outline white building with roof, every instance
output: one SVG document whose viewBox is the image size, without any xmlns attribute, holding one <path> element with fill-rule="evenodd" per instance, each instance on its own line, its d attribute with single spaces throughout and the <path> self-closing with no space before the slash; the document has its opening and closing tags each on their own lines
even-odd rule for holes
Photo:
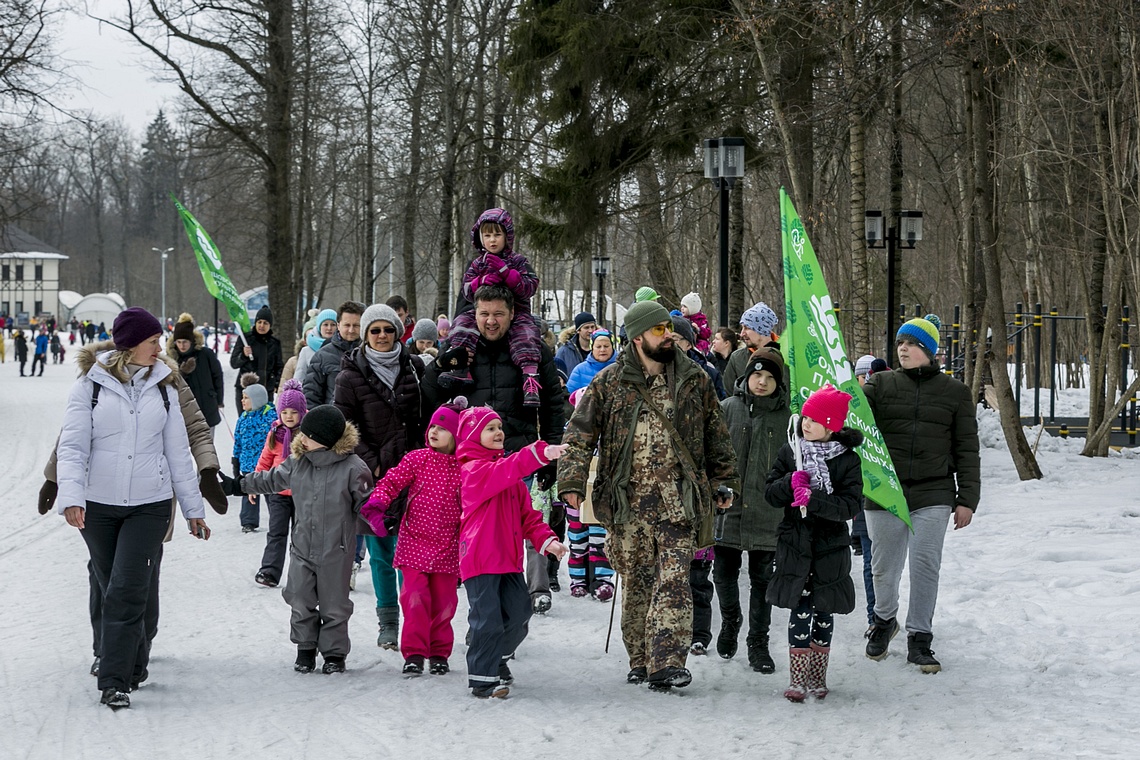
<svg viewBox="0 0 1140 760">
<path fill-rule="evenodd" d="M 32 320 L 54 316 L 61 320 L 59 296 L 59 269 L 61 262 L 70 258 L 56 249 L 13 225 L 8 225 L 0 228 L 0 317 L 12 316 L 18 324 L 27 325 Z"/>
</svg>

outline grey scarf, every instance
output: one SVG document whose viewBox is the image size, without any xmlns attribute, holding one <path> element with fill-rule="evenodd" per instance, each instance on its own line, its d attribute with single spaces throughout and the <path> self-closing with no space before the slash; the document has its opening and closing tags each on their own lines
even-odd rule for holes
<svg viewBox="0 0 1140 760">
<path fill-rule="evenodd" d="M 812 487 L 822 488 L 827 494 L 834 493 L 826 461 L 840 455 L 848 448 L 837 441 L 823 441 L 825 442 L 801 440 L 800 445 L 803 456 L 804 468 L 810 475 Z"/>
<path fill-rule="evenodd" d="M 401 348 L 398 342 L 391 352 L 380 352 L 367 345 L 364 346 L 364 355 L 369 365 L 385 385 L 390 388 L 394 388 L 394 384 L 399 372 L 399 361 L 401 353 Z"/>
</svg>

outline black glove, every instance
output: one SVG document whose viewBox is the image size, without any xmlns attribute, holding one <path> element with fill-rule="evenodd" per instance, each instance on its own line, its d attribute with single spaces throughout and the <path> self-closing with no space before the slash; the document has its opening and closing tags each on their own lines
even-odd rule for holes
<svg viewBox="0 0 1140 760">
<path fill-rule="evenodd" d="M 38 510 L 41 515 L 48 513 L 54 506 L 58 491 L 58 484 L 54 481 L 50 480 L 46 480 L 39 492 L 38 501 Z"/>
<path fill-rule="evenodd" d="M 222 515 L 226 514 L 228 507 L 227 497 L 218 478 L 220 474 L 218 468 L 205 468 L 200 472 L 199 487 L 201 493 L 204 498 L 217 513 Z"/>
<path fill-rule="evenodd" d="M 536 481 L 540 490 L 545 491 L 553 487 L 557 479 L 557 462 L 551 462 L 537 471 L 536 476 Z"/>
<path fill-rule="evenodd" d="M 443 369 L 447 371 L 466 368 L 469 363 L 469 355 L 467 349 L 462 347 L 454 347 L 440 354 L 436 360 L 438 365 Z"/>
<path fill-rule="evenodd" d="M 233 457 L 231 461 L 233 477 L 236 478 L 240 476 L 241 472 L 240 461 L 237 457 Z"/>
<path fill-rule="evenodd" d="M 221 481 L 221 487 L 224 493 L 234 496 L 245 496 L 242 486 L 244 477 L 240 472 L 235 478 L 230 478 L 220 473 L 219 474 Z"/>
</svg>

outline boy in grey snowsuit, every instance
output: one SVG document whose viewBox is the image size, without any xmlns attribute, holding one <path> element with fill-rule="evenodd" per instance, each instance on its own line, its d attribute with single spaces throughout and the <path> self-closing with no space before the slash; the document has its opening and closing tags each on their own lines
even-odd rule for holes
<svg viewBox="0 0 1140 760">
<path fill-rule="evenodd" d="M 288 488 L 293 492 L 295 515 L 290 547 L 291 560 L 282 596 L 291 607 L 291 639 L 299 648 L 294 670 L 305 673 L 314 671 L 317 649 L 324 658 L 323 673 L 343 672 L 350 647 L 348 623 L 354 607 L 349 598 L 349 580 L 353 564 L 358 513 L 373 488 L 373 479 L 366 463 L 353 452 L 360 434 L 334 405 L 321 405 L 308 412 L 291 444 L 291 457 L 269 471 L 248 473 L 235 480 L 221 476 L 233 496 L 248 493 L 275 493 Z"/>
</svg>

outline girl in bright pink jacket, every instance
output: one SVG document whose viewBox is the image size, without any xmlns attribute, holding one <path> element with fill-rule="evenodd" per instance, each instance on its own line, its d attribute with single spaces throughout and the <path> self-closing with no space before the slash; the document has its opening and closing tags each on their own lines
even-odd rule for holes
<svg viewBox="0 0 1140 760">
<path fill-rule="evenodd" d="M 504 435 L 501 418 L 490 406 L 465 410 L 460 417 L 457 452 L 460 465 L 461 498 L 463 506 L 459 542 L 460 572 L 468 597 L 471 639 L 467 654 L 469 685 L 475 697 L 506 697 L 513 679 L 506 662 L 525 637 L 532 608 L 523 570 L 524 566 L 523 539 L 527 539 L 542 552 L 562 557 L 568 552 L 531 504 L 529 491 L 523 480 L 561 456 L 566 447 L 537 442 L 504 457 Z"/>
<path fill-rule="evenodd" d="M 400 650 L 405 658 L 403 673 L 409 677 L 422 675 L 427 657 L 432 675 L 447 674 L 454 641 L 452 619 L 457 608 L 457 580 L 459 572 L 459 530 L 461 513 L 459 464 L 455 454 L 460 412 L 467 406 L 464 397 L 457 397 L 455 402 L 441 406 L 433 415 L 425 435 L 427 447 L 409 452 L 379 480 L 360 512 L 379 537 L 390 533 L 385 524 L 390 505 L 408 487 L 407 505 L 399 524 L 399 535 L 392 564 L 404 576 L 398 599 L 405 618 L 401 631 Z"/>
</svg>

